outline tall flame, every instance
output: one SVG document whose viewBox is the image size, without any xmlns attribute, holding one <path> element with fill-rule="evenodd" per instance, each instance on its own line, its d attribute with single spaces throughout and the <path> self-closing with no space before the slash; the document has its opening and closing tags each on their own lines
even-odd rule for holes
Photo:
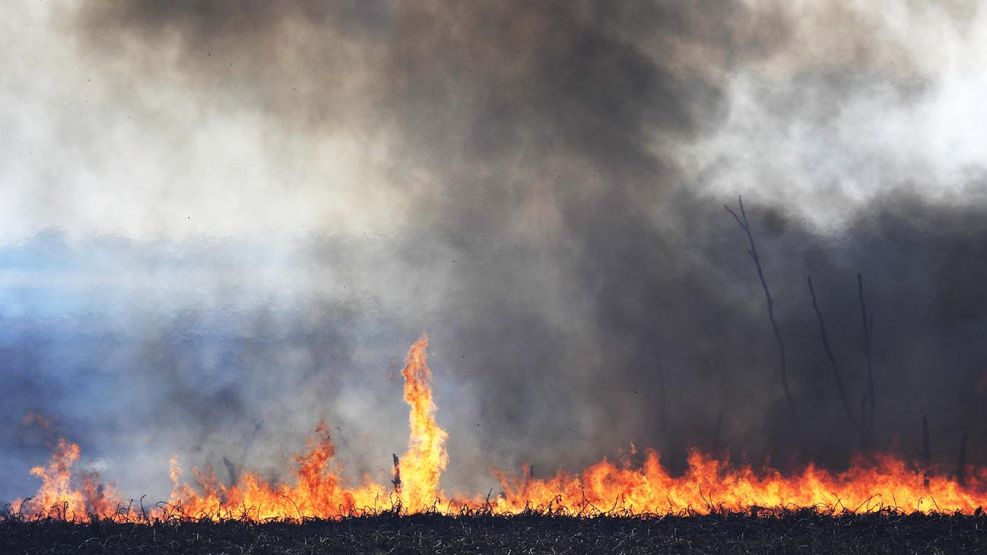
<svg viewBox="0 0 987 555">
<path fill-rule="evenodd" d="M 363 512 L 398 508 L 406 514 L 431 510 L 453 514 L 465 509 L 505 514 L 531 509 L 582 515 L 618 510 L 624 514 L 667 514 L 688 511 L 707 513 L 718 510 L 745 511 L 757 508 L 807 507 L 837 512 L 878 510 L 891 507 L 908 512 L 975 512 L 987 503 L 987 468 L 967 466 L 962 483 L 948 474 L 914 466 L 889 454 L 856 459 L 849 470 L 835 473 L 809 465 L 799 472 L 787 476 L 769 468 L 756 471 L 749 466 L 731 466 L 729 462 L 695 451 L 690 454 L 686 473 L 676 476 L 664 469 L 656 452 L 647 450 L 642 464 L 615 463 L 605 459 L 576 474 L 561 472 L 548 479 L 534 479 L 526 472 L 519 476 L 497 473 L 503 491 L 493 499 L 477 496 L 445 497 L 439 482 L 447 463 L 446 432 L 438 426 L 426 353 L 428 342 L 423 336 L 409 350 L 404 368 L 404 398 L 410 407 L 410 433 L 408 451 L 394 462 L 393 489 L 379 484 L 368 476 L 356 487 L 345 486 L 339 467 L 333 463 L 334 448 L 325 423 L 319 423 L 304 453 L 295 456 L 294 480 L 289 483 L 271 483 L 247 471 L 232 485 L 223 484 L 212 472 L 193 469 L 194 486 L 181 481 L 182 471 L 176 459 L 171 460 L 172 493 L 168 502 L 147 510 L 124 504 L 112 489 L 100 484 L 97 476 L 72 470 L 80 455 L 79 446 L 61 439 L 48 464 L 31 470 L 43 483 L 34 498 L 14 501 L 12 511 L 35 519 L 50 516 L 78 521 L 90 515 L 136 522 L 174 517 L 271 519 L 338 518 Z"/>
<path fill-rule="evenodd" d="M 431 387 L 431 371 L 427 364 L 426 350 L 428 346 L 427 337 L 423 336 L 411 346 L 402 373 L 404 380 L 404 399 L 411 408 L 409 416 L 410 433 L 408 450 L 401 459 L 400 467 L 403 478 L 400 496 L 402 506 L 413 511 L 430 507 L 440 500 L 439 480 L 448 463 L 445 445 L 447 434 L 435 421 L 436 406 L 434 402 Z"/>
</svg>

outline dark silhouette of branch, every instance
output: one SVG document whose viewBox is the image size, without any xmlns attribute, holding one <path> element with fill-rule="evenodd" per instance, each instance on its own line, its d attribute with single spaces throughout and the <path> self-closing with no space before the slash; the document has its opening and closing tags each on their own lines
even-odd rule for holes
<svg viewBox="0 0 987 555">
<path fill-rule="evenodd" d="M 400 464 L 399 457 L 395 454 L 392 453 L 393 465 L 393 474 L 392 483 L 396 494 L 400 495 L 402 487 L 401 488 L 402 484 L 400 474 Z"/>
<path fill-rule="evenodd" d="M 863 336 L 863 349 L 866 365 L 866 387 L 861 400 L 861 416 L 862 428 L 865 435 L 865 444 L 869 445 L 873 438 L 874 426 L 874 409 L 876 400 L 874 386 L 872 358 L 872 342 L 874 323 L 874 315 L 867 310 L 864 295 L 862 275 L 857 272 L 858 296 L 861 313 Z"/>
<path fill-rule="evenodd" d="M 807 279 L 813 307 L 819 325 L 822 344 L 833 374 L 841 401 L 848 417 L 858 431 L 862 433 L 860 425 L 854 416 L 847 397 L 846 391 L 840 370 L 838 364 L 829 344 L 825 325 L 822 313 L 818 306 L 816 294 L 815 295 L 811 274 Z"/>
<path fill-rule="evenodd" d="M 667 403 L 666 378 L 664 366 L 660 361 L 657 366 L 657 375 L 659 383 L 659 414 L 662 437 L 666 447 L 669 445 L 669 433 L 667 415 Z"/>
<path fill-rule="evenodd" d="M 961 435 L 960 449 L 958 457 L 956 474 L 957 482 L 961 485 L 965 484 L 966 480 L 966 460 L 968 436 L 967 432 L 965 431 Z"/>
<path fill-rule="evenodd" d="M 784 342 L 774 315 L 774 302 L 764 275 L 753 236 L 742 201 L 742 197 L 738 196 L 739 215 L 727 205 L 723 206 L 734 218 L 746 235 L 749 242 L 749 249 L 747 253 L 753 262 L 762 286 L 766 301 L 768 317 L 776 340 L 779 354 L 779 371 L 781 384 L 794 421 L 797 427 L 799 422 L 797 409 L 790 391 L 788 379 L 786 356 Z"/>
<path fill-rule="evenodd" d="M 722 449 L 721 440 L 722 418 L 722 411 L 719 411 L 717 417 L 716 426 L 714 432 L 712 446 L 712 453 L 715 455 L 719 455 Z"/>
<path fill-rule="evenodd" d="M 222 460 L 226 468 L 228 475 L 229 483 L 230 487 L 236 486 L 237 480 L 237 476 L 234 464 L 226 456 L 222 456 Z"/>
<path fill-rule="evenodd" d="M 921 413 L 922 419 L 922 457 L 924 466 L 923 471 L 923 482 L 926 489 L 929 485 L 929 479 L 927 474 L 925 474 L 931 467 L 931 450 L 929 429 L 927 416 L 923 409 Z"/>
<path fill-rule="evenodd" d="M 927 414 L 923 410 L 921 414 L 922 418 L 922 458 L 927 467 L 931 462 L 931 449 L 930 438 Z"/>
</svg>

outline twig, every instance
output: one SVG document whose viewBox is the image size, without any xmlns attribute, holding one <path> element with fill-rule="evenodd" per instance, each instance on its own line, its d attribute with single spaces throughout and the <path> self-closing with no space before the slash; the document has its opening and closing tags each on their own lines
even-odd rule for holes
<svg viewBox="0 0 987 555">
<path fill-rule="evenodd" d="M 863 348 L 866 364 L 866 388 L 861 400 L 861 418 L 862 426 L 865 436 L 865 445 L 869 445 L 873 438 L 874 426 L 874 411 L 876 399 L 874 386 L 872 358 L 872 342 L 874 323 L 874 315 L 868 312 L 864 297 L 862 275 L 857 273 L 858 292 L 863 334 Z"/>
<path fill-rule="evenodd" d="M 956 475 L 958 484 L 964 485 L 966 480 L 966 453 L 967 449 L 968 435 L 966 431 L 964 431 L 961 436 L 960 449 L 958 457 Z"/>
<path fill-rule="evenodd" d="M 229 486 L 232 487 L 236 485 L 237 481 L 237 476 L 234 464 L 226 456 L 222 456 L 222 460 L 227 471 L 229 480 Z"/>
<path fill-rule="evenodd" d="M 928 488 L 929 484 L 929 479 L 927 473 L 931 463 L 931 450 L 929 429 L 927 416 L 923 409 L 921 414 L 922 418 L 922 456 L 924 464 L 923 477 L 924 487 Z"/>
<path fill-rule="evenodd" d="M 798 412 L 789 387 L 784 341 L 774 315 L 774 304 L 760 261 L 751 229 L 742 201 L 742 196 L 738 196 L 739 215 L 727 205 L 723 207 L 732 215 L 749 240 L 749 249 L 747 253 L 754 264 L 764 292 L 768 315 L 777 344 L 779 355 L 779 372 L 781 384 L 796 427 L 799 426 Z"/>
<path fill-rule="evenodd" d="M 292 498 L 285 494 L 281 493 L 280 495 L 291 503 L 295 509 L 297 514 L 299 515 L 299 522 L 304 522 L 304 516 L 297 505 Z"/>
<path fill-rule="evenodd" d="M 812 302 L 812 306 L 819 324 L 821 341 L 832 371 L 840 398 L 849 419 L 861 434 L 860 424 L 854 416 L 847 397 L 845 388 L 841 373 L 838 364 L 829 344 L 825 325 L 822 313 L 818 306 L 817 299 L 814 289 L 811 275 L 809 275 L 807 280 Z"/>
<path fill-rule="evenodd" d="M 718 411 L 717 420 L 713 438 L 712 449 L 713 454 L 719 454 L 721 450 L 721 439 L 722 417 L 722 411 Z"/>
<path fill-rule="evenodd" d="M 669 436 L 667 416 L 667 407 L 666 378 L 664 365 L 658 362 L 657 367 L 657 375 L 659 383 L 659 410 L 660 426 L 663 440 L 667 449 L 669 444 Z"/>
</svg>

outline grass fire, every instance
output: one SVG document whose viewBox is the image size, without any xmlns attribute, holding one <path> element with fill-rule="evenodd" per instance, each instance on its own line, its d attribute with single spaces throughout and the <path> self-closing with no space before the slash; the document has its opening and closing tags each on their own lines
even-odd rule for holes
<svg viewBox="0 0 987 555">
<path fill-rule="evenodd" d="M 474 0 L 361 1 L 349 0 L 66 0 L 8 3 L 0 23 L 0 446 L 0 553 L 173 552 L 225 553 L 408 552 L 965 552 L 987 544 L 987 154 L 987 1 L 865 2 L 858 0 Z"/>
<path fill-rule="evenodd" d="M 639 466 L 626 461 L 603 460 L 576 474 L 560 473 L 546 480 L 497 471 L 502 490 L 495 495 L 445 494 L 439 484 L 448 462 L 445 431 L 436 423 L 427 356 L 428 340 L 424 336 L 411 346 L 403 373 L 405 402 L 410 406 L 408 450 L 400 457 L 395 455 L 393 484 L 378 484 L 367 478 L 362 484 L 346 485 L 333 464 L 334 448 L 325 423 L 317 425 L 306 449 L 294 457 L 294 482 L 270 484 L 255 474 L 244 472 L 236 483 L 226 485 L 211 472 L 195 469 L 193 483 L 186 483 L 177 460 L 170 461 L 174 489 L 169 500 L 148 507 L 125 503 L 113 489 L 98 482 L 98 476 L 74 474 L 73 465 L 80 456 L 79 446 L 62 439 L 48 464 L 31 470 L 43 483 L 34 497 L 14 501 L 7 514 L 32 520 L 54 518 L 80 523 L 94 518 L 125 522 L 167 521 L 174 518 L 252 521 L 334 519 L 391 512 L 407 515 L 426 513 L 452 515 L 480 513 L 515 515 L 530 511 L 551 515 L 592 516 L 615 514 L 634 516 L 766 512 L 806 509 L 829 514 L 882 512 L 980 514 L 987 501 L 987 468 L 965 468 L 964 480 L 884 454 L 861 455 L 849 469 L 834 474 L 808 463 L 803 470 L 788 476 L 771 469 L 732 465 L 728 459 L 692 451 L 685 474 L 674 476 L 663 468 L 657 452 L 649 450 Z"/>
</svg>

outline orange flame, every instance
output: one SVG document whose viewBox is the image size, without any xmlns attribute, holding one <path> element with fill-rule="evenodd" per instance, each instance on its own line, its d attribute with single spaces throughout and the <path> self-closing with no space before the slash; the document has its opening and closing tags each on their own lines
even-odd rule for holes
<svg viewBox="0 0 987 555">
<path fill-rule="evenodd" d="M 60 438 L 53 454 L 46 466 L 38 466 L 31 469 L 31 474 L 41 479 L 42 484 L 35 496 L 25 500 L 15 500 L 11 508 L 14 513 L 50 516 L 74 520 L 84 518 L 87 514 L 112 515 L 118 506 L 118 496 L 111 488 L 100 483 L 98 475 L 92 472 L 74 473 L 73 467 L 80 457 L 81 452 L 79 446 Z"/>
<path fill-rule="evenodd" d="M 423 336 L 413 344 L 408 354 L 402 374 L 404 378 L 404 399 L 411 408 L 409 417 L 410 433 L 408 450 L 401 459 L 402 487 L 400 497 L 402 506 L 413 511 L 426 509 L 440 500 L 439 480 L 448 463 L 445 445 L 447 434 L 435 421 L 436 406 L 433 399 L 430 381 L 431 373 L 426 361 L 427 337 Z"/>
<path fill-rule="evenodd" d="M 534 479 L 526 472 L 519 476 L 497 473 L 503 491 L 493 499 L 466 496 L 445 497 L 439 482 L 447 463 L 446 432 L 438 426 L 426 353 L 428 342 L 424 336 L 411 346 L 404 369 L 404 399 L 411 407 L 409 449 L 395 465 L 395 492 L 365 476 L 362 486 L 346 487 L 333 460 L 334 448 L 325 423 L 318 424 L 305 452 L 294 457 L 296 468 L 292 483 L 271 483 L 248 471 L 234 485 L 226 486 L 212 472 L 193 469 L 195 486 L 182 482 L 177 458 L 171 460 L 172 493 L 169 502 L 147 511 L 122 506 L 118 495 L 92 475 L 76 475 L 72 471 L 81 454 L 78 446 L 61 439 L 48 465 L 31 470 L 43 483 L 33 499 L 14 501 L 12 511 L 34 518 L 49 516 L 79 521 L 88 515 L 134 521 L 179 517 L 271 519 L 338 518 L 358 513 L 398 508 L 407 514 L 432 510 L 453 514 L 463 510 L 484 510 L 500 515 L 529 509 L 583 515 L 619 511 L 623 514 L 660 515 L 692 511 L 700 513 L 805 507 L 836 512 L 870 512 L 892 507 L 906 512 L 975 512 L 987 503 L 987 468 L 968 467 L 963 484 L 946 474 L 919 468 L 889 454 L 856 459 L 849 470 L 835 473 L 809 465 L 797 474 L 785 475 L 771 469 L 756 471 L 748 465 L 737 467 L 697 451 L 690 453 L 687 472 L 675 477 L 662 466 L 657 452 L 647 451 L 642 465 L 616 464 L 605 459 L 576 474 L 561 472 L 549 479 Z"/>
</svg>

